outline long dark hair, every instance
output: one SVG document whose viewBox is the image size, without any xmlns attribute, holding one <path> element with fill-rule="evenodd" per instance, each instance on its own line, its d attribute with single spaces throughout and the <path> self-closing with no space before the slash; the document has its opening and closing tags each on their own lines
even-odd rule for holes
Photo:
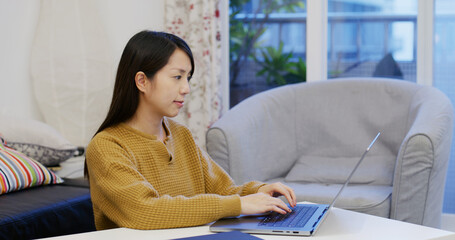
<svg viewBox="0 0 455 240">
<path fill-rule="evenodd" d="M 170 57 L 174 52 L 178 48 L 184 51 L 190 59 L 192 68 L 189 75 L 192 76 L 195 68 L 194 63 L 194 59 L 191 50 L 185 41 L 177 36 L 169 33 L 144 30 L 134 35 L 127 43 L 120 59 L 117 71 L 113 93 L 111 104 L 107 116 L 94 135 L 95 135 L 107 128 L 126 121 L 132 117 L 136 111 L 139 103 L 139 92 L 134 81 L 136 73 L 140 71 L 144 72 L 148 79 L 152 79 L 156 73 L 168 63 Z M 84 172 L 86 177 L 88 177 L 88 172 L 86 163 L 85 162 Z"/>
</svg>

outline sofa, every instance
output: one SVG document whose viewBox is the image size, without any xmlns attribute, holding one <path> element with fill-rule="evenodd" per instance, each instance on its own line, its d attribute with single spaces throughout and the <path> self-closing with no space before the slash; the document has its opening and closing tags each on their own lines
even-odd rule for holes
<svg viewBox="0 0 455 240">
<path fill-rule="evenodd" d="M 13 192 L 0 196 L 0 239 L 34 239 L 86 232 L 95 230 L 91 200 L 88 186 L 83 179 L 65 179 L 63 184 L 41 186 Z"/>
<path fill-rule="evenodd" d="M 83 155 L 84 149 L 73 145 L 54 129 L 45 123 L 35 120 L 18 118 L 9 116 L 0 115 L 0 239 L 33 239 L 85 232 L 95 230 L 92 206 L 88 182 L 82 175 Z"/>
<path fill-rule="evenodd" d="M 381 78 L 344 78 L 335 80 L 287 85 L 254 95 L 235 106 L 222 116 L 207 132 L 206 145 L 209 155 L 227 171 L 238 184 L 253 180 L 268 182 L 281 181 L 295 189 L 298 201 L 307 201 L 319 203 L 330 203 L 362 154 L 378 131 L 381 135 L 353 176 L 350 183 L 337 201 L 336 207 L 433 227 L 439 227 L 441 219 L 444 188 L 452 138 L 453 120 L 453 107 L 449 99 L 440 91 L 435 88 L 404 81 Z"/>
</svg>

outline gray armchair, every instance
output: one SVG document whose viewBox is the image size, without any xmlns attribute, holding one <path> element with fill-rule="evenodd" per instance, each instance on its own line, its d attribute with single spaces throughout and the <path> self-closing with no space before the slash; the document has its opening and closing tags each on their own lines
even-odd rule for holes
<svg viewBox="0 0 455 240">
<path fill-rule="evenodd" d="M 404 81 L 379 78 L 348 78 L 344 79 L 289 85 L 270 90 L 250 97 L 230 110 L 208 130 L 206 146 L 211 157 L 225 169 L 238 184 L 252 180 L 268 182 L 280 181 L 294 187 L 299 201 L 308 201 L 320 203 L 330 203 L 367 146 L 378 131 L 382 134 L 358 169 L 337 203 L 337 207 L 437 228 L 440 224 L 445 180 L 452 138 L 453 108 L 448 98 L 437 89 Z"/>
</svg>

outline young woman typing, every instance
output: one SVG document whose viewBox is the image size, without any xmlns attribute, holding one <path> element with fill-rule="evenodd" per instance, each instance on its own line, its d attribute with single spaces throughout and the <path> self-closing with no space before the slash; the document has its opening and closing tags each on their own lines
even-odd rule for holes
<svg viewBox="0 0 455 240">
<path fill-rule="evenodd" d="M 170 118 L 176 116 L 185 103 L 185 97 L 190 91 L 189 82 L 195 69 L 192 53 L 185 41 L 174 35 L 162 32 L 142 31 L 133 36 L 126 45 L 119 63 L 111 105 L 106 118 L 88 146 L 86 156 L 86 168 L 89 179 L 96 226 L 98 230 L 120 227 L 139 229 L 156 229 L 195 226 L 212 222 L 220 218 L 245 214 L 256 214 L 272 211 L 284 214 L 291 211 L 283 201 L 275 197 L 283 195 L 291 206 L 295 206 L 295 195 L 292 189 L 282 183 L 266 184 L 254 181 L 237 186 L 226 172 L 214 162 L 206 152 L 198 147 L 188 129 Z"/>
</svg>

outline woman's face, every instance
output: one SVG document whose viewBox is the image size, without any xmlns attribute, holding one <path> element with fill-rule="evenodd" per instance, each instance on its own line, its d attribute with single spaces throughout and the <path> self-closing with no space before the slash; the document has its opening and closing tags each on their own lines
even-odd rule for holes
<svg viewBox="0 0 455 240">
<path fill-rule="evenodd" d="M 192 68 L 189 56 L 182 50 L 177 48 L 171 56 L 167 64 L 157 72 L 151 81 L 147 79 L 146 90 L 142 99 L 153 116 L 161 118 L 165 116 L 168 117 L 175 117 L 183 106 L 185 97 L 190 91 L 189 81 Z"/>
</svg>

